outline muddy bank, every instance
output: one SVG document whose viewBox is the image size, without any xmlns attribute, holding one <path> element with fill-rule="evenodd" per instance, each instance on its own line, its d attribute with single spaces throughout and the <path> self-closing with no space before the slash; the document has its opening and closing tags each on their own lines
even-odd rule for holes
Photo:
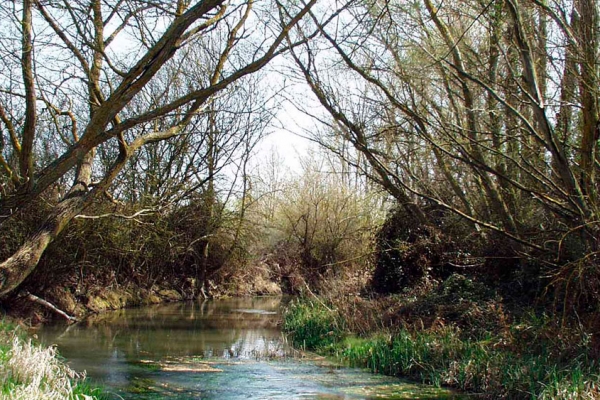
<svg viewBox="0 0 600 400">
<path fill-rule="evenodd" d="M 170 285 L 167 281 L 147 287 L 143 287 L 131 282 L 119 285 L 104 286 L 100 285 L 91 285 L 83 289 L 75 285 L 55 286 L 43 289 L 28 287 L 12 297 L 5 299 L 2 303 L 4 314 L 20 320 L 29 325 L 35 325 L 61 319 L 81 320 L 87 316 L 107 311 L 133 307 L 198 299 L 264 295 L 282 295 L 282 290 L 279 284 L 263 276 L 257 275 L 252 279 L 241 281 L 236 280 L 230 285 L 218 285 L 210 281 L 201 287 L 197 287 L 194 279 L 187 279 L 183 280 L 173 279 L 174 284 Z"/>
</svg>

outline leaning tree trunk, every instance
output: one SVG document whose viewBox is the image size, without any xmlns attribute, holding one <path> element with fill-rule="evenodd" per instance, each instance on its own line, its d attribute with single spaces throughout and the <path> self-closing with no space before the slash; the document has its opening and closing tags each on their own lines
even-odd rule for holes
<svg viewBox="0 0 600 400">
<path fill-rule="evenodd" d="M 90 189 L 92 177 L 92 165 L 95 153 L 94 149 L 87 154 L 77 169 L 75 183 L 69 192 L 55 207 L 50 215 L 40 228 L 25 241 L 15 254 L 0 264 L 0 298 L 15 290 L 31 273 L 36 267 L 41 257 L 49 245 L 55 240 L 68 224 L 74 218 L 92 204 L 95 198 L 106 191 L 131 157 L 141 147 L 148 143 L 172 137 L 180 132 L 185 127 L 202 103 L 197 103 L 182 120 L 181 124 L 162 132 L 154 132 L 138 137 L 130 144 L 126 143 L 122 135 L 118 135 L 119 153 L 108 172 L 100 182 L 96 183 Z"/>
<path fill-rule="evenodd" d="M 31 273 L 36 267 L 41 257 L 50 243 L 52 243 L 71 220 L 91 203 L 92 198 L 90 192 L 83 195 L 78 195 L 62 200 L 55 208 L 50 216 L 38 230 L 25 241 L 15 254 L 0 264 L 0 298 L 6 295 L 17 288 Z"/>
<path fill-rule="evenodd" d="M 99 194 L 105 192 L 136 149 L 146 143 L 145 138 L 139 138 L 130 147 L 125 143 L 122 137 L 119 137 L 119 154 L 108 172 L 102 180 L 90 189 L 90 184 L 92 177 L 92 164 L 96 150 L 89 151 L 77 169 L 75 183 L 69 192 L 54 208 L 50 215 L 38 230 L 28 238 L 12 256 L 0 264 L 0 299 L 16 289 L 32 272 L 36 267 L 41 257 L 47 248 L 60 234 L 72 219 L 85 210 Z"/>
<path fill-rule="evenodd" d="M 36 267 L 41 257 L 47 248 L 58 236 L 72 219 L 90 205 L 99 189 L 103 189 L 105 185 L 88 190 L 92 177 L 92 164 L 95 153 L 93 149 L 86 155 L 77 168 L 75 181 L 71 189 L 65 196 L 54 208 L 50 215 L 38 230 L 30 236 L 12 256 L 0 264 L 0 297 L 5 296 L 19 286 Z"/>
</svg>

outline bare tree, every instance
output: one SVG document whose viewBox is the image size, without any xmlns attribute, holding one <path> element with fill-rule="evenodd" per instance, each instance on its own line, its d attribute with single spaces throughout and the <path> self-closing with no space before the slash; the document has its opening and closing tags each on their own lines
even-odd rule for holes
<svg viewBox="0 0 600 400">
<path fill-rule="evenodd" d="M 290 46 L 282 46 L 286 33 L 303 19 L 317 0 L 299 6 L 277 2 L 256 3 L 252 0 L 235 3 L 212 0 L 195 2 L 177 1 L 69 1 L 53 2 L 27 0 L 3 4 L 0 8 L 3 36 L 1 47 L 3 63 L 0 115 L 3 124 L 1 165 L 4 176 L 2 197 L 0 201 L 0 223 L 9 219 L 64 177 L 73 174 L 74 182 L 40 228 L 25 240 L 15 254 L 0 264 L 0 295 L 5 295 L 15 289 L 35 267 L 46 248 L 72 219 L 108 188 L 136 152 L 145 146 L 193 131 L 190 124 L 207 109 L 215 95 L 247 76 L 259 70 Z M 164 68 L 174 68 L 193 51 L 204 52 L 203 64 L 197 66 L 201 78 L 188 85 L 169 85 L 162 97 L 145 102 L 152 93 L 149 89 Z M 109 146 L 116 150 L 105 154 L 115 154 L 101 176 L 93 179 L 98 145 Z M 38 159 L 38 147 L 48 140 L 54 148 L 47 160 Z M 287 18 L 278 20 L 271 17 L 279 9 L 285 9 Z M 135 104 L 148 104 L 149 108 L 139 108 Z"/>
<path fill-rule="evenodd" d="M 525 253 L 553 254 L 545 260 L 552 263 L 574 260 L 593 264 L 599 248 L 599 207 L 596 194 L 598 187 L 598 78 L 600 74 L 598 61 L 598 4 L 594 1 L 545 3 L 493 0 L 488 2 L 464 1 L 452 3 L 424 0 L 405 3 L 369 2 L 348 2 L 338 11 L 339 19 L 326 25 L 316 13 L 311 13 L 313 23 L 320 31 L 320 37 L 291 52 L 299 71 L 329 116 L 320 119 L 343 133 L 346 141 L 363 154 L 370 165 L 372 177 L 424 224 L 432 223 L 422 208 L 427 204 L 434 204 L 460 216 L 478 228 L 493 230 L 511 239 Z M 569 254 L 562 242 L 569 236 L 577 236 L 585 250 L 582 254 Z M 328 137 L 315 137 L 327 147 L 337 147 Z M 295 34 L 304 35 L 300 27 Z"/>
</svg>

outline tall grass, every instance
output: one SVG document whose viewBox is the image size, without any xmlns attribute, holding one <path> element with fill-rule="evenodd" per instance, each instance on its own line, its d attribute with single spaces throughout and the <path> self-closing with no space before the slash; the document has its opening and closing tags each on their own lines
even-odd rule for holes
<svg viewBox="0 0 600 400">
<path fill-rule="evenodd" d="M 35 399 L 44 400 L 66 400 L 93 399 L 101 397 L 99 390 L 91 388 L 85 381 L 85 374 L 79 374 L 74 371 L 58 358 L 55 347 L 45 348 L 14 334 L 7 341 L 6 330 L 2 328 L 4 338 L 3 343 L 0 347 L 0 394 L 2 399 L 27 400 Z"/>
<path fill-rule="evenodd" d="M 476 392 L 488 398 L 535 399 L 600 399 L 600 370 L 597 362 L 588 358 L 583 350 L 579 356 L 561 360 L 549 349 L 539 346 L 531 346 L 531 351 L 520 351 L 502 338 L 491 334 L 477 339 L 462 337 L 459 329 L 451 326 L 439 327 L 435 329 L 410 331 L 402 329 L 365 338 L 359 338 L 335 328 L 346 326 L 339 313 L 325 309 L 317 303 L 292 303 L 285 314 L 284 329 L 289 332 L 296 345 L 305 344 L 307 348 L 325 351 L 352 366 L 369 368 L 373 372 L 396 376 L 408 376 L 433 385 L 447 385 L 467 391 Z M 326 334 L 327 329 L 335 334 Z"/>
<path fill-rule="evenodd" d="M 341 340 L 344 330 L 344 326 L 340 324 L 341 320 L 336 315 L 334 311 L 321 304 L 316 304 L 308 300 L 304 301 L 292 301 L 286 310 L 283 329 L 287 332 L 291 333 L 291 338 L 295 346 L 307 349 L 312 349 L 329 347 L 337 343 Z"/>
</svg>

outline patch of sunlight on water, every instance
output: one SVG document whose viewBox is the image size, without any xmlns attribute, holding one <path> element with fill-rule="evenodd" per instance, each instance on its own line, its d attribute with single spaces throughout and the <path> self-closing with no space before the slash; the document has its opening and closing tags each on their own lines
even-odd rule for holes
<svg viewBox="0 0 600 400">
<path fill-rule="evenodd" d="M 86 370 L 92 381 L 105 386 L 115 399 L 294 399 L 457 399 L 461 397 L 446 390 L 413 383 L 394 378 L 371 374 L 363 370 L 343 368 L 319 357 L 299 358 L 299 353 L 289 347 L 279 328 L 281 299 L 268 297 L 219 300 L 161 305 L 105 313 L 71 326 L 46 326 L 38 332 L 39 339 L 47 345 L 56 344 L 60 352 L 75 370 Z"/>
</svg>

